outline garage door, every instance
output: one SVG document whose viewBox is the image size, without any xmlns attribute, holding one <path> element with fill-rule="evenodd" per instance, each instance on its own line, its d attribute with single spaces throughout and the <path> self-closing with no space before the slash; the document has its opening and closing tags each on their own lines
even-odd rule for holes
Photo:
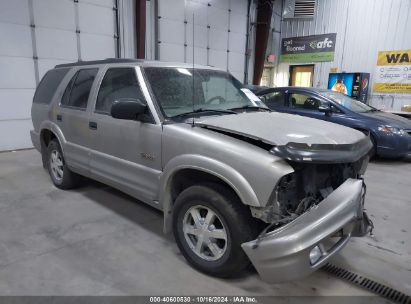
<svg viewBox="0 0 411 304">
<path fill-rule="evenodd" d="M 32 98 L 37 84 L 46 71 L 57 64 L 81 60 L 100 59 L 116 56 L 116 40 L 114 36 L 116 27 L 115 10 L 113 10 L 114 0 L 81 0 L 77 1 L 69 0 L 15 0 L 11 1 L 0 1 L 0 102 L 1 106 L 0 115 L 0 150 L 7 150 L 32 147 L 28 132 L 32 127 L 30 113 Z"/>
<path fill-rule="evenodd" d="M 216 66 L 230 72 L 243 83 L 244 77 L 247 18 L 247 0 L 172 0 L 158 0 L 158 55 L 160 60 L 193 63 L 193 44 L 194 46 L 194 62 L 199 64 Z M 194 44 L 193 41 L 193 13 L 194 15 Z"/>
</svg>

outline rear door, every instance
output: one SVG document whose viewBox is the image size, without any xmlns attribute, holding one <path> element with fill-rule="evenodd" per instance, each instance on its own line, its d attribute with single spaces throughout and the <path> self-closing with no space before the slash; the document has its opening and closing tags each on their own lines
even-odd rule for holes
<svg viewBox="0 0 411 304">
<path fill-rule="evenodd" d="M 76 71 L 69 82 L 62 96 L 59 106 L 53 114 L 56 122 L 62 131 L 66 141 L 64 148 L 64 154 L 67 164 L 81 172 L 88 172 L 89 148 L 89 139 L 90 135 L 88 127 L 91 95 L 90 93 L 95 85 L 95 79 L 98 72 L 98 68 L 83 68 Z"/>
<path fill-rule="evenodd" d="M 110 67 L 104 72 L 91 115 L 88 127 L 91 133 L 90 142 L 91 146 L 90 169 L 94 178 L 111 185 L 148 203 L 157 202 L 159 179 L 161 171 L 161 137 L 162 129 L 160 124 L 155 123 L 152 113 L 148 113 L 146 121 L 128 120 L 122 120 L 111 117 L 110 113 L 113 103 L 120 100 L 132 101 L 137 99 L 146 104 L 147 96 L 143 92 L 141 84 L 142 76 L 138 67 Z"/>
</svg>

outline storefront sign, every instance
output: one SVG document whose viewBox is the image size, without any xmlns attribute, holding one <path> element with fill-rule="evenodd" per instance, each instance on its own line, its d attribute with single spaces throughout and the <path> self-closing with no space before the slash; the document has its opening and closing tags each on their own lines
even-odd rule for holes
<svg viewBox="0 0 411 304">
<path fill-rule="evenodd" d="M 335 32 L 330 34 L 316 35 L 310 36 L 286 38 L 282 39 L 281 53 L 280 60 L 282 62 L 302 63 L 311 62 L 334 61 L 334 54 L 336 38 Z"/>
<path fill-rule="evenodd" d="M 400 50 L 396 51 L 382 51 L 378 53 L 377 66 L 374 81 L 373 90 L 377 92 L 388 92 L 411 93 L 411 50 Z"/>
</svg>

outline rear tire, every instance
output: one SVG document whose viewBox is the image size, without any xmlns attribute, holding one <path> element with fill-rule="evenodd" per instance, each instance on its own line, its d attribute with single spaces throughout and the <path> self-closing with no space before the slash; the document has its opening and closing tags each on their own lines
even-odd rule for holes
<svg viewBox="0 0 411 304">
<path fill-rule="evenodd" d="M 52 181 L 55 186 L 61 189 L 71 189 L 78 186 L 80 180 L 80 176 L 70 170 L 67 166 L 60 146 L 57 140 L 54 139 L 49 142 L 46 153 L 47 165 L 48 170 Z"/>
<path fill-rule="evenodd" d="M 246 268 L 250 263 L 241 247 L 242 243 L 256 239 L 258 232 L 256 222 L 251 216 L 249 209 L 239 201 L 238 197 L 229 189 L 218 184 L 202 184 L 188 187 L 177 197 L 173 212 L 173 231 L 178 247 L 188 262 L 196 269 L 207 274 L 220 277 L 233 277 Z"/>
</svg>

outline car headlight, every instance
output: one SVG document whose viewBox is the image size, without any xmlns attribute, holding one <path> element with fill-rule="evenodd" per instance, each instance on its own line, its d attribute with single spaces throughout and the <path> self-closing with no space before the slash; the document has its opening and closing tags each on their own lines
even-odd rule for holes
<svg viewBox="0 0 411 304">
<path fill-rule="evenodd" d="M 385 134 L 405 135 L 405 131 L 403 129 L 389 126 L 383 125 L 384 126 L 379 126 L 378 129 L 381 132 Z"/>
</svg>

